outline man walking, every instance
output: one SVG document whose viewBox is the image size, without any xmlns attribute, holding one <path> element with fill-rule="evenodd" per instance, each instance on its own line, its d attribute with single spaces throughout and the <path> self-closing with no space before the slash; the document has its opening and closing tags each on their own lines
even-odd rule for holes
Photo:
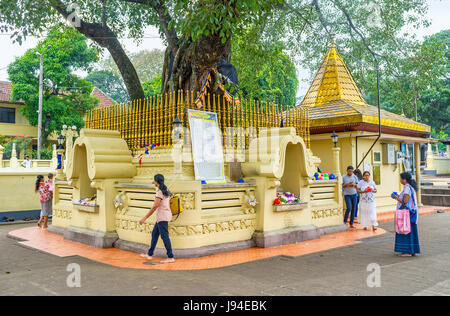
<svg viewBox="0 0 450 316">
<path fill-rule="evenodd" d="M 347 224 L 348 218 L 350 214 L 350 228 L 354 228 L 353 223 L 354 225 L 354 218 L 357 205 L 357 194 L 356 187 L 358 182 L 358 178 L 353 173 L 354 169 L 353 166 L 347 166 L 347 173 L 343 177 L 343 182 L 342 184 L 344 192 L 344 196 L 346 205 L 346 210 L 344 218 L 344 223 Z"/>
</svg>

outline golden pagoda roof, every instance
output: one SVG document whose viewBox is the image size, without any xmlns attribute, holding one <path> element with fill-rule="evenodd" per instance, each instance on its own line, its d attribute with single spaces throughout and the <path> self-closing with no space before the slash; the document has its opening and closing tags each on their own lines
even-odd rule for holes
<svg viewBox="0 0 450 316">
<path fill-rule="evenodd" d="M 338 100 L 317 106 L 311 107 L 309 110 L 310 128 L 349 124 L 362 123 L 378 125 L 378 109 L 376 106 L 368 105 L 362 105 L 342 100 Z M 404 116 L 381 109 L 381 125 L 383 126 L 425 133 L 430 133 L 430 126 L 415 121 Z"/>
<path fill-rule="evenodd" d="M 319 69 L 309 89 L 300 105 L 309 107 L 310 128 L 349 124 L 378 124 L 378 108 L 366 103 L 350 72 L 338 52 L 333 41 L 328 52 L 325 56 Z M 424 133 L 430 133 L 430 126 L 415 121 L 394 113 L 385 110 L 381 110 L 381 125 L 392 128 L 409 130 Z"/>
<path fill-rule="evenodd" d="M 325 56 L 319 69 L 312 83 L 301 104 L 303 106 L 308 106 L 313 107 L 333 101 L 343 100 L 363 105 L 367 104 L 343 60 L 339 54 L 333 42 L 328 52 Z"/>
</svg>

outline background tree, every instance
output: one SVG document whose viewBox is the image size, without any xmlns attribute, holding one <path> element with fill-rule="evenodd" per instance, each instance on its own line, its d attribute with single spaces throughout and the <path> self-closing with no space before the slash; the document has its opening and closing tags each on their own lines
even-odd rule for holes
<svg viewBox="0 0 450 316">
<path fill-rule="evenodd" d="M 444 57 L 443 63 L 444 69 L 442 74 L 434 84 L 424 91 L 420 93 L 420 97 L 418 107 L 418 115 L 424 122 L 433 128 L 432 136 L 436 138 L 447 139 L 450 132 L 450 30 L 445 30 L 428 37 L 425 42 L 437 43 L 441 46 Z M 444 150 L 445 145 L 441 144 L 441 150 Z"/>
<path fill-rule="evenodd" d="M 28 50 L 23 56 L 16 59 L 8 68 L 9 79 L 12 83 L 12 100 L 23 100 L 24 104 L 21 111 L 31 124 L 36 126 L 38 122 L 39 61 L 39 57 L 36 52 L 44 53 L 43 122 L 43 140 L 54 131 L 59 130 L 63 124 L 80 128 L 84 126 L 83 116 L 85 111 L 98 105 L 98 99 L 90 97 L 93 87 L 93 83 L 81 78 L 74 73 L 78 71 L 89 71 L 93 63 L 97 61 L 97 51 L 87 46 L 87 39 L 72 28 L 54 28 L 49 31 L 46 39 L 38 43 L 36 47 Z M 47 49 L 50 44 L 51 48 Z"/>
<path fill-rule="evenodd" d="M 298 86 L 298 82 L 295 65 L 287 55 L 283 51 L 283 44 L 274 45 L 268 50 L 261 50 L 259 45 L 250 46 L 254 37 L 258 35 L 252 28 L 245 35 L 238 37 L 234 37 L 232 48 L 232 55 L 231 62 L 236 68 L 239 74 L 239 90 L 242 96 L 248 99 L 254 99 L 266 102 L 272 102 L 282 105 L 295 105 L 295 98 Z"/>
<path fill-rule="evenodd" d="M 162 81 L 161 75 L 157 75 L 151 80 L 143 82 L 143 87 L 145 95 L 145 97 L 149 97 L 154 96 L 161 93 L 161 89 Z"/>
<path fill-rule="evenodd" d="M 164 60 L 164 51 L 158 49 L 148 50 L 144 49 L 136 53 L 130 53 L 128 54 L 132 63 L 136 69 L 139 78 L 141 82 L 149 81 L 162 73 Z M 102 61 L 100 65 L 101 69 L 105 69 L 110 71 L 114 73 L 117 77 L 120 77 L 120 72 L 112 57 L 110 55 Z"/>
<path fill-rule="evenodd" d="M 111 71 L 107 70 L 94 70 L 87 75 L 85 79 L 93 83 L 97 87 L 107 94 L 110 97 L 119 103 L 126 101 L 128 99 L 128 95 L 124 84 L 120 76 L 119 77 Z"/>
<path fill-rule="evenodd" d="M 403 1 L 379 0 L 375 2 L 371 0 L 313 0 L 309 1 L 277 0 L 113 0 L 92 1 L 40 0 L 22 2 L 19 6 L 9 0 L 0 0 L 0 22 L 4 22 L 2 30 L 13 30 L 13 38 L 18 40 L 30 34 L 40 34 L 47 27 L 61 22 L 61 17 L 76 22 L 76 29 L 100 46 L 108 50 L 118 67 L 131 99 L 142 98 L 144 94 L 137 72 L 118 39 L 124 35 L 139 40 L 143 35 L 147 26 L 157 26 L 167 46 L 162 75 L 162 92 L 178 89 L 198 91 L 207 72 L 214 67 L 221 56 L 230 61 L 232 37 L 240 35 L 251 27 L 255 27 L 260 35 L 252 45 L 260 45 L 261 49 L 271 49 L 271 43 L 283 42 L 290 56 L 299 56 L 302 63 L 313 64 L 317 70 L 318 57 L 323 55 L 330 34 L 335 32 L 337 45 L 346 47 L 346 51 L 373 66 L 372 52 L 377 52 L 384 63 L 394 65 L 399 51 L 407 51 L 410 47 L 405 44 L 403 30 L 409 27 L 418 27 L 427 22 L 422 20 L 427 7 L 426 0 Z"/>
<path fill-rule="evenodd" d="M 386 67 L 382 69 L 381 84 L 381 104 L 383 108 L 392 112 L 405 115 L 410 118 L 415 119 L 417 109 L 417 120 L 432 126 L 432 137 L 438 137 L 441 130 L 448 133 L 450 124 L 449 92 L 450 86 L 449 72 L 450 56 L 448 48 L 450 44 L 450 32 L 447 30 L 425 38 L 423 42 L 416 43 L 411 55 L 403 55 L 397 58 L 397 67 L 393 68 Z M 366 101 L 371 104 L 376 104 L 376 79 L 374 71 L 370 71 L 363 76 L 359 76 L 359 84 L 363 91 Z"/>
</svg>

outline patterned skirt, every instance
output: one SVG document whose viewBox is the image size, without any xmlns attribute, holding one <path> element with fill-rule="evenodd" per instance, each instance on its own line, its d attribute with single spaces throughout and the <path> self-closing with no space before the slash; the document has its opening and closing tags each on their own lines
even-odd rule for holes
<svg viewBox="0 0 450 316">
<path fill-rule="evenodd" d="M 48 201 L 41 203 L 41 216 L 51 216 L 52 214 L 52 200 L 48 200 Z"/>
</svg>

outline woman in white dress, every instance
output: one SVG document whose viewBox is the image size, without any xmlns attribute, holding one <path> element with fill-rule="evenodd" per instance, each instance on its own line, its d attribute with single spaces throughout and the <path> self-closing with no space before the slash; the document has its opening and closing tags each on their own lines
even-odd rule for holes
<svg viewBox="0 0 450 316">
<path fill-rule="evenodd" d="M 357 192 L 361 194 L 360 205 L 359 204 L 360 215 L 360 219 L 359 221 L 366 231 L 371 225 L 374 232 L 376 231 L 378 226 L 377 217 L 375 198 L 375 194 L 377 191 L 375 183 L 370 179 L 370 172 L 366 171 L 363 174 L 363 180 L 358 183 L 357 188 Z"/>
</svg>

